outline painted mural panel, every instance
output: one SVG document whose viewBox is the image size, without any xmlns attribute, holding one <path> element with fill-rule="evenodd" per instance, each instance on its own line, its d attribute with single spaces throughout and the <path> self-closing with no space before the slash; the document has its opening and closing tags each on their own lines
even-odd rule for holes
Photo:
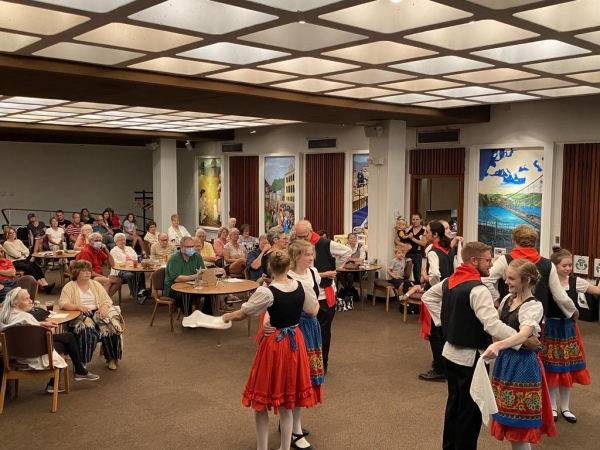
<svg viewBox="0 0 600 450">
<path fill-rule="evenodd" d="M 352 227 L 363 227 L 368 228 L 368 193 L 369 173 L 368 154 L 353 154 L 352 201 Z"/>
<path fill-rule="evenodd" d="M 222 225 L 221 216 L 221 161 L 219 158 L 205 157 L 197 157 L 198 195 L 198 211 L 199 225 L 205 227 L 218 228 Z"/>
<path fill-rule="evenodd" d="M 297 183 L 296 182 L 296 165 L 294 156 L 264 157 L 264 171 L 265 179 L 264 183 L 265 207 L 265 231 L 267 231 L 273 226 L 280 225 L 286 233 L 290 232 L 295 223 L 295 207 Z"/>
</svg>

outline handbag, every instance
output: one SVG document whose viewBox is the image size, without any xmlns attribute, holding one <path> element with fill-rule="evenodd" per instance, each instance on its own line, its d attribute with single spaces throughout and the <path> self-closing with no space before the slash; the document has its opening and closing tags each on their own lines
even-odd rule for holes
<svg viewBox="0 0 600 450">
<path fill-rule="evenodd" d="M 29 313 L 39 322 L 41 322 L 45 320 L 51 314 L 46 310 L 38 307 L 34 307 L 29 310 Z"/>
<path fill-rule="evenodd" d="M 347 311 L 355 309 L 354 308 L 355 293 L 357 293 L 356 289 L 348 288 L 350 289 L 346 289 L 343 296 L 337 296 L 336 301 L 335 310 L 342 312 Z"/>
</svg>

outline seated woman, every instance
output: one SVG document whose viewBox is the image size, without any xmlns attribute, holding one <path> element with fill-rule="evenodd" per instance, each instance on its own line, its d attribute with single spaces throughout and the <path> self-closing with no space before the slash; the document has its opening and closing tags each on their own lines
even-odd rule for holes
<svg viewBox="0 0 600 450">
<path fill-rule="evenodd" d="M 94 223 L 94 219 L 87 208 L 83 208 L 80 212 L 80 217 L 81 223 L 86 224 L 92 224 Z"/>
<path fill-rule="evenodd" d="M 167 233 L 169 237 L 169 240 L 173 242 L 178 245 L 183 237 L 191 237 L 190 233 L 183 226 L 179 224 L 179 218 L 178 214 L 171 214 L 171 221 L 172 225 L 168 228 Z"/>
<path fill-rule="evenodd" d="M 195 250 L 201 255 L 204 262 L 208 265 L 214 265 L 217 258 L 214 250 L 212 245 L 206 241 L 206 231 L 202 228 L 198 228 L 195 233 L 194 244 Z"/>
<path fill-rule="evenodd" d="M 133 248 L 126 246 L 126 239 L 124 233 L 117 233 L 115 236 L 115 243 L 116 245 L 110 252 L 115 264 L 124 265 L 130 262 L 132 263 L 137 260 L 137 255 Z M 129 287 L 132 298 L 137 298 L 138 294 L 136 290 L 141 290 L 145 289 L 145 277 L 143 272 L 135 272 L 111 268 L 111 275 L 118 276 L 122 278 L 126 281 Z M 135 279 L 137 276 L 137 282 Z"/>
<path fill-rule="evenodd" d="M 74 250 L 79 251 L 83 250 L 83 249 L 86 245 L 88 240 L 88 236 L 92 233 L 93 229 L 91 225 L 87 224 L 82 226 L 80 235 L 78 236 L 73 248 Z"/>
<path fill-rule="evenodd" d="M 109 215 L 107 221 L 108 224 L 112 229 L 114 233 L 122 232 L 121 227 L 121 223 L 120 218 L 116 215 L 115 214 L 113 209 L 109 207 L 108 206 L 104 211 L 109 213 Z"/>
<path fill-rule="evenodd" d="M 236 228 L 231 228 L 229 231 L 230 242 L 223 247 L 223 255 L 225 262 L 227 265 L 227 271 L 231 276 L 238 277 L 243 277 L 245 268 L 246 256 L 247 253 L 245 248 L 239 244 L 238 240 L 239 236 L 239 230 Z"/>
<path fill-rule="evenodd" d="M 124 222 L 123 223 L 124 234 L 126 238 L 126 240 L 131 242 L 131 248 L 135 251 L 136 245 L 139 245 L 140 251 L 143 251 L 142 239 L 137 233 L 137 224 L 135 216 L 133 213 L 128 213 Z"/>
<path fill-rule="evenodd" d="M 44 273 L 38 265 L 28 259 L 30 255 L 28 248 L 24 245 L 22 241 L 16 238 L 16 232 L 14 228 L 10 227 L 5 227 L 4 232 L 6 239 L 4 243 L 4 250 L 6 255 L 12 262 L 17 271 L 23 271 L 27 275 L 33 276 L 37 281 L 40 290 L 50 294 L 55 286 L 55 283 L 49 284 L 45 278 Z"/>
<path fill-rule="evenodd" d="M 50 250 L 54 251 L 63 250 L 63 248 L 66 248 L 66 238 L 65 229 L 58 226 L 58 221 L 55 217 L 51 217 L 49 223 L 50 221 L 50 227 L 46 229 L 46 236 Z M 65 259 L 58 262 L 63 264 L 66 270 L 67 259 Z"/>
<path fill-rule="evenodd" d="M 158 243 L 158 237 L 159 233 L 157 231 L 157 225 L 155 221 L 149 220 L 146 225 L 146 230 L 147 232 L 144 237 L 144 241 L 145 241 L 149 244 L 150 248 L 153 244 Z"/>
<path fill-rule="evenodd" d="M 214 240 L 213 247 L 217 259 L 223 258 L 223 250 L 224 246 L 228 243 L 228 236 L 229 232 L 227 228 L 221 227 L 218 231 L 217 235 L 217 239 Z"/>
<path fill-rule="evenodd" d="M 240 235 L 238 241 L 241 246 L 245 249 L 247 253 L 255 249 L 258 243 L 257 239 L 250 235 L 250 224 L 242 224 L 239 230 Z"/>
<path fill-rule="evenodd" d="M 33 303 L 27 290 L 18 287 L 11 290 L 6 297 L 0 315 L 0 332 L 6 328 L 17 325 L 29 325 L 42 326 L 50 330 L 56 329 L 57 324 L 50 321 L 39 322 L 28 312 L 32 309 Z M 66 354 L 71 358 L 75 371 L 74 377 L 76 381 L 86 380 L 93 381 L 99 379 L 99 376 L 88 372 L 82 363 L 80 358 L 75 339 L 72 333 L 56 333 L 52 335 L 54 346 L 54 350 L 52 356 L 54 366 L 60 368 L 67 367 L 67 364 L 60 354 Z M 43 370 L 49 368 L 49 363 L 48 356 L 43 356 L 17 360 L 19 363 L 28 365 L 30 369 L 37 370 Z M 46 392 L 50 393 L 54 393 L 54 380 L 52 377 L 46 387 Z"/>
<path fill-rule="evenodd" d="M 362 244 L 358 243 L 358 237 L 356 233 L 349 233 L 347 236 L 349 242 L 345 245 L 350 248 L 352 252 L 350 258 L 346 261 L 352 263 L 359 265 L 363 263 L 365 259 L 366 255 L 364 248 Z M 355 274 L 351 272 L 338 272 L 338 279 L 341 284 L 344 288 L 352 287 L 354 283 L 355 279 Z M 360 271 L 357 275 L 360 276 Z"/>
<path fill-rule="evenodd" d="M 121 337 L 124 327 L 123 319 L 119 312 L 112 306 L 112 301 L 101 284 L 91 279 L 92 271 L 92 266 L 90 262 L 83 260 L 78 260 L 72 268 L 72 281 L 65 285 L 58 302 L 60 309 L 71 311 L 81 311 L 80 315 L 69 323 L 69 329 L 75 336 L 83 364 L 87 365 L 91 360 L 98 341 L 101 341 L 104 355 L 109 369 L 116 370 L 122 355 L 122 341 Z"/>
</svg>

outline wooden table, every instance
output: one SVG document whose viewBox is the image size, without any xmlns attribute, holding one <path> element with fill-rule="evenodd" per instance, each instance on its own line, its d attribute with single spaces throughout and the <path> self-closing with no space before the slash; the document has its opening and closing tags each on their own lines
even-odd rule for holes
<svg viewBox="0 0 600 450">
<path fill-rule="evenodd" d="M 56 255 L 56 252 L 51 252 L 51 251 L 32 253 L 34 254 L 30 255 L 36 258 L 54 260 L 59 259 L 74 259 L 81 251 L 65 250 L 60 255 Z M 63 264 L 59 262 L 60 271 L 61 287 L 64 287 L 64 268 Z"/>
<path fill-rule="evenodd" d="M 64 318 L 56 318 L 56 319 L 49 317 L 45 320 L 54 322 L 58 324 L 57 332 L 66 332 L 66 324 L 72 320 L 78 317 L 82 312 L 77 310 L 73 311 L 70 311 L 57 309 L 53 309 L 53 312 L 57 314 L 67 314 L 68 316 Z M 41 304 L 39 308 L 46 309 L 45 304 Z M 55 304 L 56 307 L 56 301 Z"/>
<path fill-rule="evenodd" d="M 112 268 L 117 271 L 121 271 L 137 273 L 152 273 L 165 266 L 159 265 L 153 265 L 149 267 L 142 267 L 140 263 L 136 263 L 139 265 L 137 267 L 131 266 L 127 266 L 123 263 L 116 263 Z M 138 305 L 137 295 L 140 289 L 138 278 L 137 276 L 133 276 L 134 295 L 135 295 L 134 299 L 135 311 L 137 311 L 137 303 Z M 144 282 L 144 289 L 145 287 L 145 280 Z"/>
<path fill-rule="evenodd" d="M 362 278 L 363 274 L 369 272 L 378 270 L 382 268 L 382 265 L 378 264 L 372 264 L 370 265 L 360 265 L 353 268 L 349 268 L 345 266 L 335 270 L 339 273 L 358 273 L 359 275 L 358 279 L 359 283 L 361 304 L 361 308 L 364 312 L 364 299 L 362 282 Z"/>
</svg>

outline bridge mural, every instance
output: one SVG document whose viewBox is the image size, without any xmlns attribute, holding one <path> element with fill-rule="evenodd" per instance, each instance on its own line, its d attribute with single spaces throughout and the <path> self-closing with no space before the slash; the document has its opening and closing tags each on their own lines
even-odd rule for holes
<svg viewBox="0 0 600 450">
<path fill-rule="evenodd" d="M 513 247 L 511 236 L 513 228 L 521 224 L 527 224 L 539 232 L 541 224 L 541 213 L 543 182 L 543 170 L 544 164 L 542 148 L 525 148 L 517 149 L 509 148 L 507 149 L 482 149 L 480 155 L 478 225 L 479 240 L 495 248 L 504 248 L 508 253 Z"/>
</svg>

